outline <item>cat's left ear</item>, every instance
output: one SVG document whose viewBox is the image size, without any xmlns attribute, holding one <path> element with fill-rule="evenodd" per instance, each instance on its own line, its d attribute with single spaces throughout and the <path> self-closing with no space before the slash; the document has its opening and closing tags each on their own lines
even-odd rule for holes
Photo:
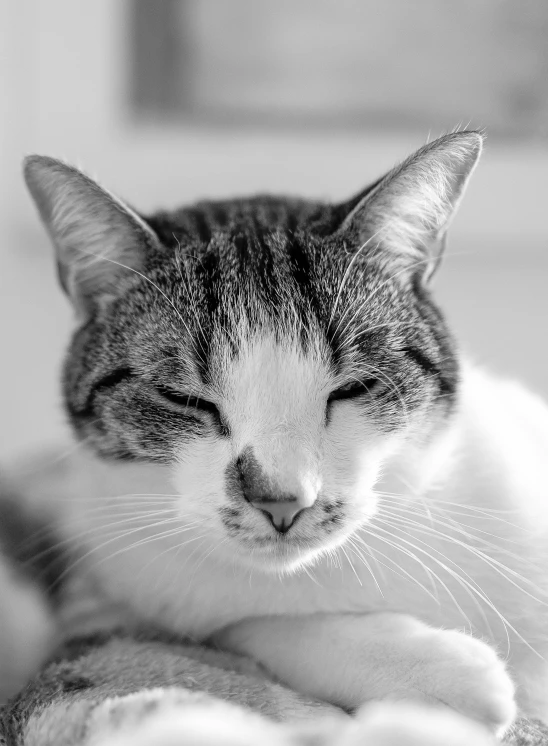
<svg viewBox="0 0 548 746">
<path fill-rule="evenodd" d="M 390 172 L 352 209 L 339 230 L 340 236 L 358 248 L 365 244 L 404 275 L 407 269 L 414 274 L 418 271 L 426 282 L 431 277 L 439 264 L 443 253 L 447 228 L 458 206 L 482 150 L 483 136 L 476 131 L 463 131 L 444 136 L 423 147 Z"/>
<path fill-rule="evenodd" d="M 81 318 L 88 318 L 100 304 L 115 295 L 122 279 L 132 273 L 143 271 L 147 253 L 159 246 L 158 238 L 150 226 L 130 207 L 79 170 L 56 159 L 39 155 L 26 157 L 24 164 L 24 173 L 27 185 L 56 250 L 59 277 L 63 287 Z"/>
</svg>

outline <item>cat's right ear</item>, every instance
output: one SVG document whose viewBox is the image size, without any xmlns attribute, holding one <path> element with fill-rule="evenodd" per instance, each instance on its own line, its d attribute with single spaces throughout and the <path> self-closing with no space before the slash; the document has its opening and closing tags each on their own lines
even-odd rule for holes
<svg viewBox="0 0 548 746">
<path fill-rule="evenodd" d="M 447 229 L 459 205 L 471 175 L 481 154 L 483 138 L 481 133 L 474 131 L 460 131 L 443 136 L 421 148 L 377 182 L 358 202 L 347 216 L 339 230 L 339 236 L 351 245 L 368 247 L 396 269 L 395 276 L 407 277 L 420 275 L 424 283 L 429 280 L 438 266 L 444 251 Z"/>
<path fill-rule="evenodd" d="M 24 160 L 24 174 L 27 185 L 56 250 L 60 281 L 80 316 L 88 317 L 101 302 L 113 296 L 122 278 L 129 272 L 142 270 L 146 252 L 159 244 L 152 229 L 132 209 L 78 170 L 50 157 L 33 155 Z"/>
</svg>

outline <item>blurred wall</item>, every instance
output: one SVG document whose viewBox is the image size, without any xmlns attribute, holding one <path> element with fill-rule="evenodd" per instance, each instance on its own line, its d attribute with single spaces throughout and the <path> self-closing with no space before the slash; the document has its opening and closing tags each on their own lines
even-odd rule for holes
<svg viewBox="0 0 548 746">
<path fill-rule="evenodd" d="M 222 122 L 225 126 L 255 123 L 271 128 L 355 128 L 428 131 L 439 131 L 468 122 L 478 127 L 488 122 L 491 133 L 533 138 L 548 136 L 548 2 L 541 0 L 461 0 L 457 4 L 435 0 L 278 0 L 274 3 L 258 3 L 254 0 L 133 0 L 131 11 L 132 87 L 136 113 L 168 117 L 175 121 Z"/>
<path fill-rule="evenodd" d="M 68 306 L 56 285 L 49 244 L 21 183 L 20 162 L 23 153 L 42 152 L 64 157 L 84 168 L 143 210 L 176 204 L 202 196 L 221 196 L 260 190 L 333 198 L 347 197 L 427 140 L 429 128 L 414 117 L 391 126 L 341 126 L 340 122 L 316 127 L 300 124 L 269 127 L 267 121 L 215 121 L 210 108 L 208 117 L 176 116 L 138 118 L 131 94 L 135 47 L 131 33 L 134 5 L 127 0 L 99 0 L 77 3 L 72 0 L 5 0 L 0 5 L 1 204 L 0 223 L 0 459 L 20 452 L 23 448 L 66 437 L 57 384 L 59 360 L 72 323 Z M 525 380 L 548 397 L 548 356 L 545 339 L 548 314 L 548 229 L 544 213 L 548 198 L 548 148 L 542 131 L 533 126 L 526 137 L 509 136 L 497 124 L 453 229 L 449 252 L 438 280 L 438 294 L 464 345 L 477 360 Z M 410 91 L 420 73 L 423 57 L 415 55 L 415 37 L 411 33 L 395 72 L 411 70 Z M 449 97 L 452 81 L 437 73 L 420 92 L 420 101 Z M 459 89 L 454 101 L 475 101 Z M 393 107 L 393 95 L 386 91 L 386 108 Z"/>
</svg>

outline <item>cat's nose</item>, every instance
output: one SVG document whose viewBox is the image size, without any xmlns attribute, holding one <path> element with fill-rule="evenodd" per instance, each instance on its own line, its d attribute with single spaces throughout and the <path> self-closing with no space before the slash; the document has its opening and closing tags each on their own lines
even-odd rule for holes
<svg viewBox="0 0 548 746">
<path fill-rule="evenodd" d="M 298 499 L 289 497 L 275 500 L 262 499 L 252 500 L 249 501 L 253 506 L 265 514 L 278 532 L 284 534 L 288 531 L 295 521 L 297 517 L 305 508 Z"/>
<path fill-rule="evenodd" d="M 316 494 L 310 485 L 303 479 L 294 479 L 290 485 L 286 474 L 284 483 L 267 474 L 255 456 L 251 449 L 246 449 L 238 458 L 235 463 L 235 470 L 242 495 L 246 501 L 266 516 L 277 531 L 283 534 L 288 531 L 302 512 L 313 505 Z"/>
</svg>

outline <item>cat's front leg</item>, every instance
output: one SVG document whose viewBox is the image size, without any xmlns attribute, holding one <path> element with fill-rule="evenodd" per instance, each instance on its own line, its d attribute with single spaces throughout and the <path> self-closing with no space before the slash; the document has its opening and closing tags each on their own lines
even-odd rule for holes
<svg viewBox="0 0 548 746">
<path fill-rule="evenodd" d="M 390 613 L 368 615 L 340 614 L 323 614 L 294 617 L 266 617 L 250 619 L 228 627 L 215 636 L 215 642 L 222 648 L 250 656 L 262 664 L 277 678 L 298 691 L 348 709 L 355 709 L 367 701 L 407 699 L 445 705 L 486 725 L 498 736 L 510 726 L 516 715 L 513 684 L 502 662 L 488 645 L 468 635 L 452 630 L 435 629 L 407 615 Z"/>
<path fill-rule="evenodd" d="M 258 714 L 204 693 L 195 693 L 179 687 L 138 691 L 130 695 L 113 697 L 98 705 L 89 718 L 86 727 L 86 736 L 80 746 L 255 746 L 260 743 L 266 746 L 283 746 L 287 743 L 285 731 L 277 724 Z"/>
<path fill-rule="evenodd" d="M 494 741 L 482 727 L 469 720 L 447 710 L 440 712 L 422 706 L 396 703 L 368 707 L 353 720 L 330 716 L 312 720 L 304 725 L 275 723 L 258 714 L 207 695 L 191 693 L 182 689 L 174 688 L 143 691 L 127 696 L 111 698 L 97 707 L 88 721 L 87 735 L 80 746 L 258 746 L 387 746 L 495 746 Z"/>
</svg>

